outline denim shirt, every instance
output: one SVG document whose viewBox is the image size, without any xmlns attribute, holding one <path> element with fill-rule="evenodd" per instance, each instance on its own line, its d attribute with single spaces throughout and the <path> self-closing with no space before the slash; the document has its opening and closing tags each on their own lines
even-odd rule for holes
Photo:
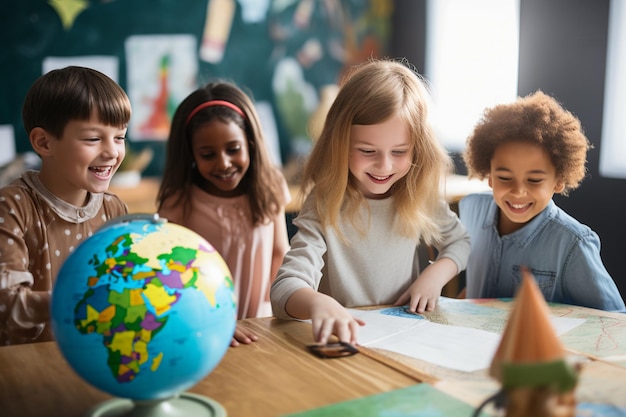
<svg viewBox="0 0 626 417">
<path fill-rule="evenodd" d="M 521 267 L 528 267 L 532 272 L 539 287 L 547 301 L 589 307 L 609 311 L 626 312 L 626 307 L 617 287 L 603 264 L 600 254 L 600 240 L 596 233 L 567 214 L 551 200 L 545 209 L 520 229 L 507 235 L 500 236 L 497 228 L 499 211 L 491 192 L 468 195 L 459 203 L 460 217 L 470 236 L 471 250 L 466 270 L 467 298 L 509 298 L 515 296 L 521 283 Z"/>
</svg>

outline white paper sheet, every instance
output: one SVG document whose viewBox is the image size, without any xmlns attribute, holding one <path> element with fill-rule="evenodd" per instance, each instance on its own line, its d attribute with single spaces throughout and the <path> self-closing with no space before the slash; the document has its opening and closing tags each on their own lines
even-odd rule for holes
<svg viewBox="0 0 626 417">
<path fill-rule="evenodd" d="M 384 309 L 370 310 L 348 309 L 352 314 L 366 322 L 366 325 L 359 328 L 358 343 L 364 346 L 383 349 L 430 362 L 444 367 L 467 372 L 471 372 L 488 368 L 501 338 L 500 334 L 472 328 L 433 323 L 419 315 L 414 318 L 399 317 L 380 313 Z M 560 335 L 582 324 L 586 320 L 573 318 L 557 317 L 551 317 L 556 333 Z"/>
</svg>

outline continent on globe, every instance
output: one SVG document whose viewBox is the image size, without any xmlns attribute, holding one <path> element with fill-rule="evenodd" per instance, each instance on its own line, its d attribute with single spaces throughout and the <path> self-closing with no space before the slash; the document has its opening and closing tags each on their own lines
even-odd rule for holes
<svg viewBox="0 0 626 417">
<path fill-rule="evenodd" d="M 149 369 L 154 372 L 159 366 L 163 357 L 162 352 L 150 359 L 148 347 L 153 338 L 167 325 L 169 314 L 173 306 L 180 301 L 187 291 L 203 291 L 208 301 L 215 305 L 213 289 L 207 288 L 198 281 L 204 253 L 214 252 L 214 248 L 200 246 L 196 248 L 176 246 L 167 252 L 153 256 L 152 249 L 142 256 L 141 251 L 149 247 L 145 239 L 137 240 L 130 232 L 121 235 L 105 248 L 106 258 L 101 259 L 96 253 L 87 263 L 93 267 L 94 275 L 88 277 L 88 288 L 74 309 L 74 322 L 77 329 L 84 334 L 96 333 L 102 336 L 102 342 L 108 353 L 107 365 L 118 382 L 128 382 L 134 380 L 145 363 L 150 361 Z M 232 277 L 226 277 L 231 288 Z M 150 260 L 157 259 L 156 264 Z"/>
<path fill-rule="evenodd" d="M 107 223 L 75 249 L 62 265 L 51 293 L 51 322 L 57 344 L 64 357 L 77 374 L 94 386 L 112 395 L 134 401 L 180 399 L 186 390 L 208 375 L 220 361 L 228 349 L 236 327 L 237 303 L 231 272 L 224 260 L 210 243 L 191 229 L 145 214 L 123 216 Z"/>
</svg>

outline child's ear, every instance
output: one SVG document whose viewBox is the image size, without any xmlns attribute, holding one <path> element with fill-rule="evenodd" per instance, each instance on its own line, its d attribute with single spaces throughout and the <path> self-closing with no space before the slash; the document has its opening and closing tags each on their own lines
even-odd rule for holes
<svg viewBox="0 0 626 417">
<path fill-rule="evenodd" d="M 488 184 L 490 188 L 493 188 L 492 178 L 490 174 L 487 176 L 488 182 Z"/>
<path fill-rule="evenodd" d="M 29 137 L 31 145 L 33 149 L 36 153 L 42 157 L 51 155 L 52 149 L 50 141 L 52 139 L 48 132 L 46 132 L 42 127 L 36 127 L 31 130 Z"/>
<path fill-rule="evenodd" d="M 558 181 L 556 185 L 555 186 L 554 193 L 558 194 L 563 192 L 565 188 L 565 182 L 563 181 Z"/>
</svg>

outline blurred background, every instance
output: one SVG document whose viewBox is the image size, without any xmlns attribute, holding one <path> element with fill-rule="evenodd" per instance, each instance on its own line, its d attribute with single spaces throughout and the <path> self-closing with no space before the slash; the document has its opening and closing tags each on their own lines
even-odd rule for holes
<svg viewBox="0 0 626 417">
<path fill-rule="evenodd" d="M 195 88 L 216 77 L 236 82 L 254 97 L 274 162 L 282 167 L 290 184 L 297 184 L 299 171 L 314 141 L 343 74 L 353 65 L 372 57 L 406 58 L 428 82 L 433 101 L 431 120 L 439 136 L 455 160 L 456 174 L 466 174 L 460 155 L 466 138 L 485 107 L 542 89 L 579 117 L 593 147 L 588 156 L 588 175 L 579 188 L 566 197 L 555 196 L 557 204 L 601 235 L 603 260 L 625 297 L 626 273 L 622 272 L 626 233 L 626 61 L 626 3 L 622 0 L 26 0 L 3 0 L 0 9 L 0 185 L 37 164 L 21 121 L 21 108 L 25 94 L 35 79 L 51 69 L 71 65 L 91 66 L 114 78 L 128 93 L 134 109 L 128 136 L 129 152 L 124 170 L 136 174 L 128 189 L 152 186 L 145 199 L 151 199 L 160 179 L 169 124 L 176 106 Z M 119 188 L 127 173 L 118 172 Z"/>
</svg>

